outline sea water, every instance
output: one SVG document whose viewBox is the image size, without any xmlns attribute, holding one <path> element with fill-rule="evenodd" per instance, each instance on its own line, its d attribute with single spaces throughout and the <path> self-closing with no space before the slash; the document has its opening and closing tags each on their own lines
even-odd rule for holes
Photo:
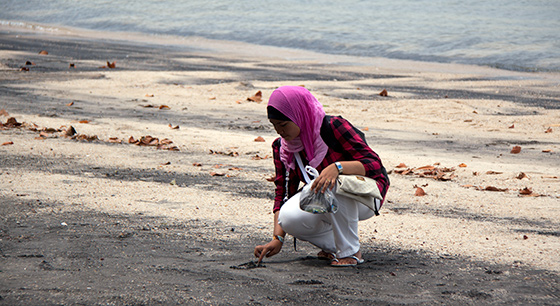
<svg viewBox="0 0 560 306">
<path fill-rule="evenodd" d="M 386 0 L 351 0 L 339 1 L 317 0 L 254 1 L 242 0 L 233 1 L 217 0 L 139 0 L 135 1 L 115 0 L 90 0 L 86 1 L 64 0 L 0 0 L 0 24 L 17 25 L 45 24 L 54 27 L 74 27 L 102 31 L 138 32 L 156 35 L 198 36 L 208 38 L 317 51 L 322 53 L 481 65 L 520 71 L 560 71 L 560 0 Z"/>
</svg>

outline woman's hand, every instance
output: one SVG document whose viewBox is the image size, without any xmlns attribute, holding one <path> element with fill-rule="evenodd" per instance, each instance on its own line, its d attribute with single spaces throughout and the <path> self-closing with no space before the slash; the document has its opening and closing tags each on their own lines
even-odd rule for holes
<svg viewBox="0 0 560 306">
<path fill-rule="evenodd" d="M 331 189 L 335 187 L 338 176 L 339 175 L 337 167 L 333 164 L 328 165 L 314 181 L 311 188 L 315 193 L 320 192 L 324 193 L 327 189 Z"/>
<path fill-rule="evenodd" d="M 274 256 L 280 252 L 283 244 L 282 242 L 276 239 L 274 239 L 268 243 L 264 245 L 260 245 L 255 247 L 254 253 L 255 257 L 258 257 L 258 263 L 260 263 L 265 256 L 268 257 Z"/>
</svg>

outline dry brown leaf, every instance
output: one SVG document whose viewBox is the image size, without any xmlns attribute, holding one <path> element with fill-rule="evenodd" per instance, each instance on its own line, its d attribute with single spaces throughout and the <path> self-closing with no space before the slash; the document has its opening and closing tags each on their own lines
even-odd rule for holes
<svg viewBox="0 0 560 306">
<path fill-rule="evenodd" d="M 108 142 L 113 143 L 122 143 L 122 142 L 119 138 L 115 137 L 111 137 Z"/>
<path fill-rule="evenodd" d="M 192 165 L 196 167 L 200 167 L 203 165 L 200 163 L 193 163 Z"/>
<path fill-rule="evenodd" d="M 255 160 L 260 160 L 267 159 L 270 157 L 267 155 L 263 157 L 262 157 L 257 154 L 257 155 L 254 156 L 250 159 Z"/>
<path fill-rule="evenodd" d="M 38 54 L 41 55 L 48 55 L 49 53 L 45 50 L 40 51 Z"/>
<path fill-rule="evenodd" d="M 551 127 L 550 127 L 544 132 L 547 133 L 552 133 L 553 131 Z"/>
<path fill-rule="evenodd" d="M 515 177 L 518 179 L 522 179 L 527 178 L 527 179 L 529 178 L 528 175 L 522 172 L 521 172 Z"/>
<path fill-rule="evenodd" d="M 388 93 L 386 89 L 384 89 L 378 94 L 381 96 L 387 97 L 388 95 Z"/>
<path fill-rule="evenodd" d="M 7 142 L 2 143 L 2 146 L 11 145 L 15 144 L 11 141 L 7 141 Z"/>
<path fill-rule="evenodd" d="M 427 165 L 426 166 L 422 166 L 422 167 L 415 168 L 415 170 L 433 170 L 437 168 L 435 166 Z"/>
<path fill-rule="evenodd" d="M 74 102 L 73 101 L 67 104 L 66 105 L 66 106 L 70 106 L 74 105 Z"/>
<path fill-rule="evenodd" d="M 462 163 L 457 166 L 463 168 L 466 167 L 467 167 L 467 165 L 463 163 Z"/>
<path fill-rule="evenodd" d="M 25 65 L 35 65 L 35 63 L 28 61 L 26 61 Z"/>
<path fill-rule="evenodd" d="M 404 163 L 400 163 L 400 164 L 395 167 L 397 168 L 407 168 L 407 167 Z"/>
<path fill-rule="evenodd" d="M 25 67 L 21 67 L 20 70 L 21 71 L 29 71 L 29 68 Z"/>
<path fill-rule="evenodd" d="M 259 89 L 259 91 L 255 93 L 256 94 L 251 97 L 247 98 L 248 101 L 256 102 L 258 103 L 262 102 L 262 93 Z"/>
<path fill-rule="evenodd" d="M 420 187 L 416 187 L 415 196 L 425 196 L 426 194 L 424 190 Z"/>
<path fill-rule="evenodd" d="M 86 124 L 90 123 L 90 121 L 88 120 L 80 120 L 79 123 Z"/>
<path fill-rule="evenodd" d="M 107 63 L 107 67 L 112 69 L 115 68 L 116 68 L 116 63 L 114 60 L 111 64 L 108 60 Z"/>
<path fill-rule="evenodd" d="M 364 127 L 363 130 L 365 131 L 369 131 L 369 127 Z"/>
<path fill-rule="evenodd" d="M 170 109 L 170 107 L 166 105 L 160 105 L 159 108 L 160 110 L 165 109 Z"/>
<path fill-rule="evenodd" d="M 179 125 L 175 126 L 172 126 L 170 123 L 169 126 L 171 129 L 179 129 L 180 128 Z"/>
<path fill-rule="evenodd" d="M 519 146 L 514 146 L 511 151 L 510 153 L 513 154 L 517 154 L 521 152 L 521 147 Z"/>
<path fill-rule="evenodd" d="M 509 125 L 509 129 L 513 129 L 515 126 L 513 123 L 510 127 Z"/>
<path fill-rule="evenodd" d="M 213 176 L 225 176 L 225 173 L 210 172 L 210 175 Z"/>
<path fill-rule="evenodd" d="M 262 137 L 260 136 L 255 139 L 253 140 L 256 142 L 265 142 L 265 139 Z"/>
<path fill-rule="evenodd" d="M 170 140 L 171 139 L 165 138 L 161 140 L 160 143 L 163 144 L 169 144 L 174 143 Z"/>
<path fill-rule="evenodd" d="M 530 188 L 526 187 L 525 188 L 520 190 L 519 193 L 522 195 L 529 195 L 533 193 L 533 192 Z"/>
<path fill-rule="evenodd" d="M 274 182 L 275 181 L 275 177 L 269 177 L 265 179 L 270 182 Z"/>
<path fill-rule="evenodd" d="M 554 152 L 550 149 L 543 149 L 542 152 L 545 153 L 549 153 Z"/>
<path fill-rule="evenodd" d="M 209 100 L 215 100 L 218 98 L 214 97 L 210 97 Z"/>
<path fill-rule="evenodd" d="M 132 137 L 131 135 L 129 139 L 128 138 L 128 143 L 132 144 L 136 144 L 140 142 L 139 141 L 134 139 L 133 135 Z"/>
<path fill-rule="evenodd" d="M 235 157 L 239 156 L 239 153 L 234 151 L 227 152 L 215 151 L 211 149 L 209 150 L 210 154 L 217 155 L 223 155 Z"/>
<path fill-rule="evenodd" d="M 65 131 L 64 135 L 70 137 L 74 136 L 76 133 L 77 135 L 77 133 L 73 126 L 69 126 L 71 127 L 68 127 Z"/>
<path fill-rule="evenodd" d="M 504 192 L 509 190 L 506 188 L 500 188 L 493 186 L 486 186 L 488 187 L 484 188 L 485 191 L 489 191 Z"/>
<path fill-rule="evenodd" d="M 490 170 L 491 171 L 487 171 L 486 174 L 492 175 L 493 174 L 501 174 L 504 172 L 498 172 Z"/>
<path fill-rule="evenodd" d="M 154 94 L 146 94 L 145 97 L 154 97 Z"/>
</svg>

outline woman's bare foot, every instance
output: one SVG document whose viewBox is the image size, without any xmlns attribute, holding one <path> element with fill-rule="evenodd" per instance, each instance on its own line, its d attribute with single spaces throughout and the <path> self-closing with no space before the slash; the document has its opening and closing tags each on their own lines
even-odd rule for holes
<svg viewBox="0 0 560 306">
<path fill-rule="evenodd" d="M 317 255 L 318 260 L 319 259 L 326 260 L 331 260 L 331 261 L 335 259 L 336 257 L 334 253 L 329 253 L 325 251 L 321 250 Z"/>
<path fill-rule="evenodd" d="M 349 267 L 356 266 L 364 262 L 362 258 L 362 256 L 361 251 L 358 251 L 358 252 L 351 256 L 342 258 L 334 258 L 331 263 L 331 266 L 336 267 Z"/>
</svg>

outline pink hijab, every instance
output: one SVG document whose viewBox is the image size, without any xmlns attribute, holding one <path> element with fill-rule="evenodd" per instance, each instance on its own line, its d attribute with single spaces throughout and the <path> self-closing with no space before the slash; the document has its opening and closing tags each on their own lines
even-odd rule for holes
<svg viewBox="0 0 560 306">
<path fill-rule="evenodd" d="M 322 162 L 328 151 L 328 147 L 322 139 L 320 135 L 320 130 L 325 113 L 322 106 L 314 96 L 305 88 L 298 86 L 284 86 L 275 90 L 271 95 L 268 104 L 286 116 L 300 128 L 300 135 L 288 143 L 282 137 L 281 142 L 280 159 L 288 169 L 295 169 L 294 153 L 304 150 L 309 161 L 309 165 L 315 168 Z"/>
</svg>

